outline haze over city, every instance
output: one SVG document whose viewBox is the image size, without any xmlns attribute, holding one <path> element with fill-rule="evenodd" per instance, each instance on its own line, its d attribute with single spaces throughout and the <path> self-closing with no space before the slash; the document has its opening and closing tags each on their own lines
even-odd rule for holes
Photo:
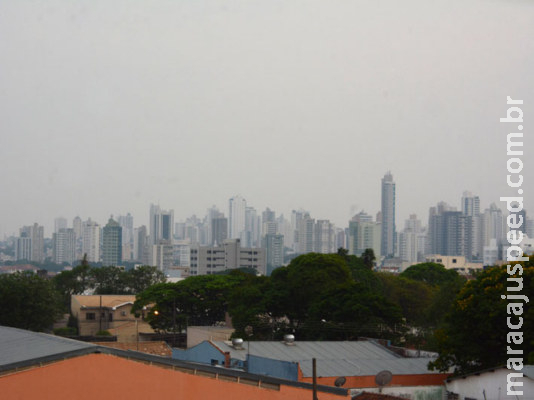
<svg viewBox="0 0 534 400">
<path fill-rule="evenodd" d="M 150 203 L 174 210 L 176 222 L 193 214 L 201 216 L 214 204 L 227 213 L 228 199 L 238 193 L 260 212 L 267 206 L 288 217 L 292 209 L 306 209 L 316 218 L 328 219 L 344 228 L 352 216 L 362 209 L 373 215 L 380 210 L 380 178 L 390 170 L 396 180 L 397 220 L 399 226 L 413 212 L 426 224 L 428 208 L 443 200 L 456 207 L 465 189 L 481 197 L 481 209 L 503 196 L 517 195 L 506 184 L 506 135 L 512 127 L 498 122 L 506 113 L 506 96 L 524 100 L 525 130 L 525 209 L 534 210 L 534 195 L 531 190 L 533 165 L 528 159 L 534 86 L 534 46 L 534 4 L 524 1 L 426 1 L 399 2 L 391 1 L 266 1 L 127 2 L 5 1 L 0 4 L 0 168 L 3 172 L 0 206 L 0 236 L 18 234 L 19 227 L 37 222 L 45 226 L 46 237 L 52 233 L 54 218 L 62 216 L 70 220 L 77 215 L 104 223 L 112 215 L 132 213 L 136 225 L 147 224 Z"/>
</svg>

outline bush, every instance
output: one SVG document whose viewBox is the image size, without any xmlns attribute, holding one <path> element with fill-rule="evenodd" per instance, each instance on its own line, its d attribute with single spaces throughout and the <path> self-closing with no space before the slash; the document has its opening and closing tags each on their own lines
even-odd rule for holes
<svg viewBox="0 0 534 400">
<path fill-rule="evenodd" d="M 57 328 L 53 330 L 53 333 L 58 336 L 76 336 L 77 334 L 77 329 L 74 327 L 63 327 L 61 328 Z"/>
<path fill-rule="evenodd" d="M 101 330 L 96 333 L 96 336 L 112 336 L 110 332 L 106 330 Z"/>
</svg>

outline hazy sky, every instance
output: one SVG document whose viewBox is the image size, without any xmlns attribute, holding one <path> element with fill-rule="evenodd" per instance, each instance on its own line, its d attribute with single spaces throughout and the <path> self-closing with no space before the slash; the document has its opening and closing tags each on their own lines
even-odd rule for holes
<svg viewBox="0 0 534 400">
<path fill-rule="evenodd" d="M 174 209 L 176 222 L 192 214 L 203 215 L 213 203 L 227 214 L 228 198 L 239 193 L 260 212 L 267 206 L 287 216 L 292 209 L 305 208 L 317 219 L 330 219 L 343 228 L 352 214 L 362 208 L 374 215 L 380 208 L 380 178 L 390 169 L 397 184 L 397 222 L 400 226 L 410 213 L 417 213 L 426 225 L 429 207 L 442 200 L 458 206 L 464 189 L 479 195 L 483 209 L 503 196 L 516 194 L 506 186 L 506 133 L 515 130 L 498 120 L 506 115 L 506 95 L 524 100 L 525 131 L 525 202 L 534 215 L 534 161 L 530 156 L 534 94 L 534 2 L 516 0 L 387 0 L 307 0 L 135 1 L 129 0 L 53 1 L 0 0 L 0 235 L 18 233 L 19 227 L 37 222 L 45 226 L 45 236 L 51 236 L 55 216 L 92 218 L 103 224 L 110 215 L 133 213 L 136 226 L 148 223 L 149 203 L 159 203 L 163 209 Z"/>
</svg>

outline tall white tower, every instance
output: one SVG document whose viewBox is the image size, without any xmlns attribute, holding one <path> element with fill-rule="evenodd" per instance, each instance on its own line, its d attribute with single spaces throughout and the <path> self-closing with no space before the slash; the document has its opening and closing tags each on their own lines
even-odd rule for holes
<svg viewBox="0 0 534 400">
<path fill-rule="evenodd" d="M 395 221 L 395 203 L 396 199 L 395 194 L 395 183 L 392 174 L 388 171 L 382 179 L 381 192 L 381 210 L 382 226 L 381 228 L 382 232 L 381 237 L 382 241 L 381 246 L 381 255 L 389 258 L 395 255 L 396 234 Z"/>
</svg>

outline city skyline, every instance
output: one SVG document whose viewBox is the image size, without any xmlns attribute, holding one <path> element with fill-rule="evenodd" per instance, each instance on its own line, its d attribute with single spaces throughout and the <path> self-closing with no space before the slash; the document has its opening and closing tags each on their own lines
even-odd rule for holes
<svg viewBox="0 0 534 400">
<path fill-rule="evenodd" d="M 186 222 L 193 217 L 200 221 L 205 221 L 209 226 L 210 214 L 216 210 L 227 220 L 227 228 L 228 238 L 232 238 L 230 231 L 230 208 L 231 200 L 235 198 L 241 199 L 247 207 L 253 209 L 261 216 L 266 210 L 275 213 L 276 217 L 282 216 L 290 222 L 293 213 L 307 213 L 315 220 L 326 220 L 332 222 L 336 228 L 348 229 L 350 221 L 362 214 L 366 214 L 374 222 L 381 212 L 380 203 L 375 210 L 358 209 L 345 221 L 338 223 L 327 216 L 317 215 L 305 208 L 294 208 L 285 213 L 268 206 L 261 208 L 248 202 L 245 196 L 237 195 L 226 200 L 226 207 L 219 207 L 213 204 L 200 213 L 183 213 L 184 216 L 175 218 L 175 209 L 167 205 L 163 207 L 169 210 L 162 210 L 162 205 L 152 203 L 147 205 L 147 209 L 139 216 L 128 211 L 117 213 L 108 214 L 102 221 L 92 216 L 75 215 L 73 218 L 62 215 L 54 217 L 48 226 L 41 221 L 21 221 L 13 235 L 4 235 L 3 239 L 11 236 L 18 237 L 28 226 L 36 224 L 44 227 L 44 238 L 51 238 L 56 231 L 58 223 L 67 223 L 60 229 L 75 228 L 75 223 L 89 222 L 89 225 L 103 228 L 111 219 L 119 223 L 126 218 L 130 219 L 131 229 L 145 227 L 150 238 L 150 222 L 154 215 L 159 219 L 163 216 L 171 216 L 165 237 L 169 241 L 170 230 L 174 231 L 176 224 Z M 399 216 L 396 212 L 395 223 L 396 227 L 403 227 L 405 222 L 414 217 L 421 221 L 421 226 L 428 228 L 429 216 L 436 205 L 446 207 L 446 211 L 462 212 L 469 215 L 469 211 L 465 207 L 466 196 L 473 196 L 476 201 L 476 213 L 483 213 L 485 209 L 490 209 L 494 206 L 507 216 L 506 206 L 502 206 L 498 201 L 481 201 L 479 196 L 469 191 L 464 191 L 456 200 L 450 203 L 444 200 L 439 200 L 434 204 L 430 204 L 423 214 L 412 214 Z M 532 219 L 532 214 L 525 208 L 528 220 Z M 396 235 L 403 229 L 396 228 Z M 235 234 L 233 238 L 239 238 L 239 234 Z M 393 175 L 388 171 L 386 175 Z M 162 233 L 157 233 L 158 238 Z"/>
<path fill-rule="evenodd" d="M 267 206 L 287 216 L 292 209 L 307 209 L 315 218 L 328 219 L 342 227 L 360 210 L 373 214 L 380 210 L 380 179 L 388 169 L 395 175 L 397 225 L 413 213 L 425 222 L 429 207 L 443 201 L 460 208 L 457 200 L 466 189 L 478 195 L 484 209 L 501 197 L 516 195 L 506 184 L 506 135 L 511 129 L 498 121 L 507 114 L 506 96 L 524 100 L 525 129 L 524 146 L 531 149 L 529 116 L 534 115 L 534 42 L 534 5 L 527 1 L 409 1 L 277 1 L 252 3 L 241 0 L 180 3 L 169 1 L 135 3 L 94 1 L 89 4 L 53 0 L 45 2 L 8 1 L 0 3 L 0 35 L 10 40 L 0 41 L 0 169 L 3 173 L 0 203 L 0 237 L 18 233 L 19 227 L 37 222 L 45 226 L 46 236 L 52 236 L 55 217 L 90 217 L 103 226 L 111 215 L 133 214 L 137 223 L 148 225 L 147 205 L 154 203 L 175 211 L 175 221 L 192 214 L 201 215 L 215 203 L 223 211 L 229 198 L 239 193 L 260 212 Z M 523 193 L 526 210 L 534 210 L 533 165 L 525 160 Z"/>
</svg>

